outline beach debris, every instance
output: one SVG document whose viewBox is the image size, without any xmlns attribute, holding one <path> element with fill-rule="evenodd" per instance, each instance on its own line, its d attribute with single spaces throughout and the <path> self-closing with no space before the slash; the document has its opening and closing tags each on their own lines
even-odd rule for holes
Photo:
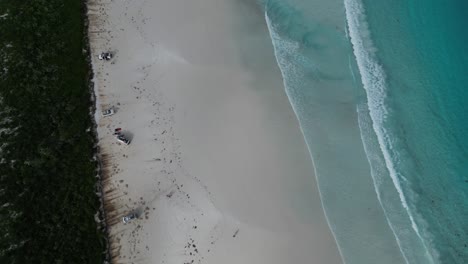
<svg viewBox="0 0 468 264">
<path fill-rule="evenodd" d="M 171 191 L 171 192 L 166 195 L 166 197 L 171 198 L 174 193 L 174 190 Z"/>
<path fill-rule="evenodd" d="M 154 158 L 150 160 L 145 160 L 146 162 L 150 162 L 161 161 L 161 158 Z"/>
<path fill-rule="evenodd" d="M 239 232 L 240 230 L 241 229 L 237 229 L 233 235 L 233 238 L 235 238 Z"/>
</svg>

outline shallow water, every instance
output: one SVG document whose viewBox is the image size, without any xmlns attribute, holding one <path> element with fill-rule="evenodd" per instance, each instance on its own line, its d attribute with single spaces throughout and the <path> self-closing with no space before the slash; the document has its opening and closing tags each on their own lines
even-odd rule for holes
<svg viewBox="0 0 468 264">
<path fill-rule="evenodd" d="M 468 98 L 466 87 L 468 83 L 468 58 L 465 46 L 468 35 L 463 28 L 468 24 L 468 3 L 461 1 L 392 1 L 364 1 L 366 17 L 370 32 L 368 38 L 374 45 L 374 59 L 382 66 L 381 70 L 385 75 L 381 94 L 375 93 L 375 86 L 370 85 L 367 89 L 368 99 L 383 98 L 380 109 L 371 109 L 375 117 L 381 120 L 375 130 L 384 138 L 379 147 L 388 152 L 387 161 L 393 168 L 391 172 L 395 186 L 400 186 L 400 201 L 383 202 L 384 209 L 392 203 L 405 201 L 407 214 L 412 220 L 413 229 L 422 246 L 420 255 L 427 255 L 427 263 L 466 263 L 468 259 L 468 249 L 466 243 L 468 236 L 468 187 L 467 183 L 468 159 L 468 142 L 463 136 L 468 130 L 468 123 L 464 118 L 468 109 L 465 103 Z M 406 252 L 414 255 L 419 251 L 412 248 Z M 402 229 L 407 227 L 397 224 L 395 228 Z"/>
<path fill-rule="evenodd" d="M 339 1 L 328 1 L 323 3 L 303 1 L 268 1 L 266 5 L 266 16 L 273 41 L 278 62 L 282 71 L 286 91 L 298 117 L 314 163 L 325 212 L 345 263 L 405 263 L 377 198 L 367 157 L 362 144 L 357 111 L 357 103 L 363 96 L 363 91 L 360 87 L 359 76 L 345 28 L 346 23 L 343 3 Z"/>
<path fill-rule="evenodd" d="M 263 2 L 278 63 L 282 71 L 285 88 L 298 118 L 314 163 L 325 212 L 345 263 L 466 263 L 468 259 L 468 225 L 464 224 L 468 218 L 468 141 L 463 137 L 468 130 L 468 123 L 463 118 L 468 111 L 466 104 L 468 97 L 468 51 L 464 46 L 468 37 L 464 28 L 468 23 L 468 3 L 460 1 L 370 1 L 352 0 L 338 1 L 272 0 Z"/>
</svg>

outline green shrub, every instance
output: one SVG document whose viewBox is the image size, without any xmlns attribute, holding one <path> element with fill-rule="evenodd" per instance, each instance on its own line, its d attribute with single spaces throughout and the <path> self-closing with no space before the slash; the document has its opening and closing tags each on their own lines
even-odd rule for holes
<svg viewBox="0 0 468 264">
<path fill-rule="evenodd" d="M 83 50 L 85 46 L 84 39 L 83 2 L 75 0 L 1 0 L 0 5 L 0 176 L 0 263 L 102 263 L 104 259 L 103 235 L 94 219 L 94 214 L 98 211 L 99 203 L 94 191 L 96 164 L 92 161 L 94 138 L 88 128 L 93 125 L 89 114 L 90 96 L 87 83 L 89 70 Z"/>
</svg>

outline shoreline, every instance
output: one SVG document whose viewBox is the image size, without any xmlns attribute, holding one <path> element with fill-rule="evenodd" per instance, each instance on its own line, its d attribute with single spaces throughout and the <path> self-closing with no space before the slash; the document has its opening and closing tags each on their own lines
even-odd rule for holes
<svg viewBox="0 0 468 264">
<path fill-rule="evenodd" d="M 124 2 L 101 4 L 97 1 L 88 1 L 89 37 L 95 82 L 97 138 L 102 172 L 103 193 L 109 234 L 109 246 L 112 262 L 125 263 L 132 261 L 172 263 L 179 261 L 184 263 L 225 262 L 235 262 L 276 263 L 292 262 L 342 263 L 324 217 L 310 159 L 298 123 L 283 89 L 280 75 L 271 49 L 264 52 L 268 34 L 263 17 L 235 17 L 246 12 L 255 12 L 243 4 L 223 2 L 218 3 L 208 0 L 201 4 L 159 0 L 156 4 L 145 1 L 128 3 Z M 113 128 L 121 127 L 132 142 L 127 146 L 118 144 L 112 136 Z M 95 55 L 108 49 L 116 53 L 110 62 L 97 61 Z M 133 211 L 138 212 L 139 218 L 125 225 L 121 223 L 121 216 Z M 100 111 L 113 105 L 117 112 L 111 117 L 99 117 Z M 188 12 L 181 14 L 182 7 Z M 212 9 L 204 12 L 200 8 Z"/>
</svg>

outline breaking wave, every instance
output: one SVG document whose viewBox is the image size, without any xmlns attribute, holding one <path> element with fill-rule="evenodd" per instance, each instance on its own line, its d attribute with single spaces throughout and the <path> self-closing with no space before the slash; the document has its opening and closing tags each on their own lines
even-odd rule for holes
<svg viewBox="0 0 468 264">
<path fill-rule="evenodd" d="M 395 146 L 397 144 L 391 133 L 386 128 L 387 119 L 390 114 L 389 108 L 386 102 L 387 96 L 386 74 L 382 66 L 380 65 L 376 56 L 376 49 L 371 38 L 371 34 L 366 19 L 365 11 L 363 5 L 360 0 L 344 0 L 350 40 L 352 44 L 354 53 L 360 73 L 363 86 L 366 92 L 368 111 L 371 120 L 373 132 L 375 133 L 378 142 L 378 146 L 383 157 L 388 174 L 391 178 L 394 187 L 398 193 L 399 199 L 411 224 L 411 227 L 424 249 L 424 256 L 425 263 L 435 263 L 430 253 L 433 249 L 428 245 L 428 241 L 424 239 L 421 231 L 416 221 L 417 214 L 413 212 L 408 202 L 407 195 L 411 195 L 409 190 L 403 190 L 402 182 L 406 182 L 405 174 L 398 169 L 398 164 L 402 162 Z M 392 223 L 392 217 L 386 209 L 385 201 L 380 201 L 388 218 L 393 231 L 404 256 L 408 263 L 408 247 L 402 248 L 402 234 L 397 230 L 402 228 Z M 379 195 L 379 189 L 376 185 L 377 192 Z M 374 180 L 378 177 L 373 174 Z"/>
</svg>

